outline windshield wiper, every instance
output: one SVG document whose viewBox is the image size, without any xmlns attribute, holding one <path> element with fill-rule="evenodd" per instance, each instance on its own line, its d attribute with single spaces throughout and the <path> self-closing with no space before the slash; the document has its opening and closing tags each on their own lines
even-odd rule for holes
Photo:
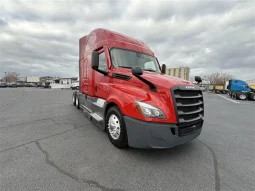
<svg viewBox="0 0 255 191">
<path fill-rule="evenodd" d="M 120 68 L 127 68 L 131 69 L 131 67 L 125 66 L 117 66 Z"/>
</svg>

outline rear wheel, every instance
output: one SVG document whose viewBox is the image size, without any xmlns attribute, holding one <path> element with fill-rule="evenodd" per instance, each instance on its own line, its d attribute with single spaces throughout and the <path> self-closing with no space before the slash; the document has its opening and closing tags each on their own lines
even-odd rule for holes
<svg viewBox="0 0 255 191">
<path fill-rule="evenodd" d="M 126 128 L 124 120 L 123 115 L 117 106 L 112 106 L 108 111 L 106 115 L 106 130 L 109 138 L 111 142 L 114 146 L 118 148 L 122 148 L 128 146 L 127 137 Z"/>
<path fill-rule="evenodd" d="M 249 96 L 249 99 L 253 101 L 255 101 L 255 93 L 251 93 Z"/>
<path fill-rule="evenodd" d="M 219 90 L 215 90 L 216 95 L 217 94 L 220 94 L 220 91 Z"/>
<path fill-rule="evenodd" d="M 243 93 L 238 93 L 237 95 L 237 99 L 242 100 L 246 100 L 247 98 L 247 94 Z"/>
<path fill-rule="evenodd" d="M 76 105 L 77 109 L 80 109 L 80 106 L 79 99 L 76 94 Z"/>
<path fill-rule="evenodd" d="M 73 105 L 76 106 L 76 94 L 74 92 L 72 97 Z"/>
</svg>

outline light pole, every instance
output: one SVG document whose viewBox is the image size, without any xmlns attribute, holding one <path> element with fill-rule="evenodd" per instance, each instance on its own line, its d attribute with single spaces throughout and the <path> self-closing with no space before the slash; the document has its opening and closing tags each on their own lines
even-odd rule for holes
<svg viewBox="0 0 255 191">
<path fill-rule="evenodd" d="M 6 73 L 8 72 L 5 72 L 5 80 L 7 84 L 7 78 Z"/>
</svg>

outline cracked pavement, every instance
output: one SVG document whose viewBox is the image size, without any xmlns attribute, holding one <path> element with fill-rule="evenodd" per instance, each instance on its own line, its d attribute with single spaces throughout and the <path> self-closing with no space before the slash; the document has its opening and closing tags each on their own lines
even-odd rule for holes
<svg viewBox="0 0 255 191">
<path fill-rule="evenodd" d="M 199 138 L 189 143 L 168 150 L 144 150 L 129 148 L 124 150 L 120 150 L 111 145 L 106 134 L 84 116 L 81 111 L 77 110 L 72 104 L 71 98 L 72 90 L 56 90 L 29 88 L 17 88 L 13 89 L 0 89 L 0 190 L 53 190 L 91 191 L 126 190 L 160 190 L 164 191 L 175 190 L 229 190 L 246 191 L 255 190 L 254 178 L 255 174 L 255 129 L 255 104 L 236 104 L 212 94 L 205 94 L 205 123 L 202 133 Z"/>
</svg>

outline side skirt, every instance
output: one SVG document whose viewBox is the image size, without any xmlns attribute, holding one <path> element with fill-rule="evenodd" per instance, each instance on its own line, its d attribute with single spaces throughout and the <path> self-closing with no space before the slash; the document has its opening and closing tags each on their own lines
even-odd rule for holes
<svg viewBox="0 0 255 191">
<path fill-rule="evenodd" d="M 103 131 L 105 130 L 104 117 L 104 113 L 106 106 L 106 102 L 104 99 L 91 97 L 83 94 L 81 94 L 79 95 L 80 103 L 80 107 L 86 116 Z"/>
</svg>

